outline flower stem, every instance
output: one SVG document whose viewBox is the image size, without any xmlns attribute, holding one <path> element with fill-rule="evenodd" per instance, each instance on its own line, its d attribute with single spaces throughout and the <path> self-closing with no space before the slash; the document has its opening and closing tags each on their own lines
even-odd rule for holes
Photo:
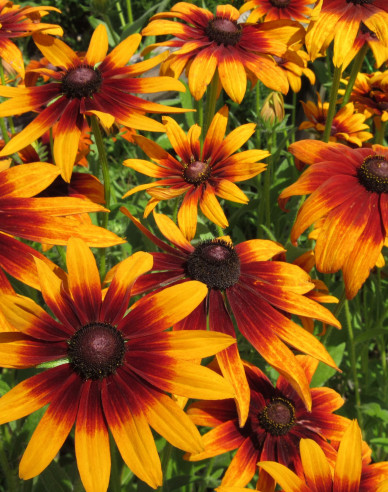
<svg viewBox="0 0 388 492">
<path fill-rule="evenodd" d="M 380 129 L 379 127 L 376 131 L 375 143 L 378 144 L 382 145 L 384 144 L 384 140 L 386 125 L 386 121 L 384 121 L 380 120 Z"/>
<path fill-rule="evenodd" d="M 356 56 L 353 62 L 347 85 L 342 103 L 342 106 L 346 105 L 350 98 L 351 92 L 358 74 L 361 70 L 364 59 L 369 46 L 366 42 Z"/>
<path fill-rule="evenodd" d="M 333 119 L 336 112 L 336 107 L 338 91 L 342 72 L 342 66 L 340 67 L 334 67 L 333 80 L 330 93 L 329 106 L 328 111 L 325 128 L 323 136 L 323 142 L 329 142 Z"/>
<path fill-rule="evenodd" d="M 7 490 L 10 492 L 17 492 L 18 488 L 15 479 L 15 475 L 9 465 L 6 454 L 4 450 L 5 447 L 4 444 L 3 432 L 1 430 L 0 439 L 0 468 L 2 469 L 7 485 Z"/>
<path fill-rule="evenodd" d="M 126 23 L 125 20 L 123 13 L 123 11 L 121 5 L 119 1 L 116 1 L 116 8 L 118 12 L 120 23 L 122 28 L 124 27 Z"/>
<path fill-rule="evenodd" d="M 216 107 L 217 98 L 217 94 L 219 79 L 218 71 L 216 70 L 214 74 L 213 78 L 207 90 L 206 99 L 205 114 L 205 118 L 204 120 L 205 124 L 203 130 L 204 136 L 205 136 L 215 113 Z"/>
<path fill-rule="evenodd" d="M 133 15 L 132 11 L 131 0 L 126 0 L 126 4 L 128 16 L 128 20 L 131 25 L 133 22 Z"/>
</svg>

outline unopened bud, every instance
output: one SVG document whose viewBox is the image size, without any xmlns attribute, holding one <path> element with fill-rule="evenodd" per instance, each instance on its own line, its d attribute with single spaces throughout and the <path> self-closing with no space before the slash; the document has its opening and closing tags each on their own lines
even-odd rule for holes
<svg viewBox="0 0 388 492">
<path fill-rule="evenodd" d="M 284 102 L 282 94 L 278 92 L 271 92 L 265 99 L 261 110 L 260 115 L 263 121 L 267 124 L 274 124 L 275 122 L 279 122 L 283 120 L 285 116 L 284 106 Z"/>
</svg>

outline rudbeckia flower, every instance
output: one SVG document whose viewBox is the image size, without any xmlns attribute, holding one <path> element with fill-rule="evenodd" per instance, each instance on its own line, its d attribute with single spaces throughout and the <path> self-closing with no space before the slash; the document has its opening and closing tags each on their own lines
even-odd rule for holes
<svg viewBox="0 0 388 492">
<path fill-rule="evenodd" d="M 282 464 L 270 461 L 257 463 L 259 467 L 271 475 L 282 488 L 283 492 L 359 492 L 362 471 L 361 452 L 361 445 L 362 441 L 361 434 L 357 421 L 353 421 L 345 432 L 340 444 L 334 469 L 334 473 L 324 453 L 318 444 L 310 439 L 302 439 L 300 443 L 300 451 L 304 474 L 303 480 Z M 370 488 L 367 492 L 385 492 L 388 487 L 388 480 L 383 479 L 376 487 Z M 220 487 L 217 492 L 227 492 L 227 490 Z"/>
<path fill-rule="evenodd" d="M 245 0 L 245 2 L 240 9 L 240 13 L 243 13 L 249 10 L 253 10 L 249 16 L 248 22 L 257 22 L 264 18 L 264 21 L 268 21 L 282 19 L 288 19 L 303 22 L 308 21 L 313 11 L 311 7 L 313 2 L 310 0 Z"/>
<path fill-rule="evenodd" d="M 268 151 L 254 149 L 235 153 L 251 136 L 255 130 L 255 124 L 249 123 L 236 128 L 225 138 L 228 116 L 228 110 L 225 105 L 213 118 L 201 150 L 200 139 L 201 128 L 194 124 L 186 135 L 174 119 L 167 117 L 163 118 L 167 135 L 177 155 L 177 159 L 151 140 L 141 136 L 134 136 L 135 141 L 154 163 L 139 159 L 129 159 L 123 162 L 124 165 L 144 174 L 160 179 L 152 183 L 140 185 L 133 188 L 122 197 L 124 198 L 144 189 L 152 196 L 145 210 L 145 218 L 160 201 L 184 195 L 178 214 L 178 222 L 181 229 L 190 241 L 196 233 L 198 203 L 204 215 L 222 228 L 228 227 L 228 220 L 215 196 L 244 204 L 248 202 L 248 198 L 234 183 L 252 178 L 266 169 L 266 164 L 257 162 L 270 155 Z"/>
<path fill-rule="evenodd" d="M 105 247 L 116 245 L 125 241 L 110 231 L 91 224 L 82 224 L 71 216 L 83 213 L 102 211 L 107 211 L 104 207 L 85 199 L 70 197 L 35 197 L 46 188 L 60 175 L 57 167 L 51 164 L 37 162 L 29 164 L 18 165 L 0 172 L 0 267 L 16 278 L 34 287 L 38 287 L 33 256 L 42 257 L 39 253 L 29 246 L 19 241 L 12 236 L 47 244 L 65 245 L 70 237 L 74 236 L 85 240 L 90 246 Z"/>
<path fill-rule="evenodd" d="M 38 73 L 48 75 L 54 81 L 35 87 L 0 87 L 0 96 L 12 98 L 0 105 L 0 117 L 9 116 L 30 111 L 39 111 L 38 116 L 9 142 L 0 153 L 0 157 L 14 153 L 37 139 L 59 121 L 54 142 L 54 158 L 65 180 L 69 181 L 76 156 L 85 114 L 96 114 L 104 125 L 109 127 L 114 121 L 133 128 L 152 131 L 164 131 L 164 126 L 143 114 L 147 112 L 155 113 L 180 112 L 184 110 L 151 102 L 133 95 L 168 90 L 185 90 L 183 84 L 173 78 L 159 77 L 135 78 L 158 64 L 168 54 L 163 54 L 145 61 L 127 66 L 127 63 L 138 47 L 141 37 L 138 33 L 125 39 L 107 55 L 108 47 L 107 31 L 103 25 L 99 25 L 94 32 L 85 56 L 81 57 L 62 41 L 51 36 L 40 33 L 35 34 L 33 38 L 37 46 L 55 69 L 37 69 Z"/>
<path fill-rule="evenodd" d="M 354 103 L 359 112 L 364 112 L 367 118 L 372 116 L 383 122 L 388 121 L 388 71 L 381 72 L 377 71 L 371 74 L 361 73 L 358 74 L 349 99 Z"/>
<path fill-rule="evenodd" d="M 61 12 L 57 8 L 48 6 L 40 7 L 24 6 L 14 5 L 12 1 L 4 0 L 0 0 L 0 48 L 1 58 L 7 63 L 23 78 L 25 73 L 24 68 L 23 56 L 20 50 L 10 39 L 29 36 L 38 31 L 44 31 L 49 34 L 59 35 L 63 34 L 62 28 L 57 25 L 41 23 L 40 20 L 49 11 Z"/>
<path fill-rule="evenodd" d="M 302 75 L 306 76 L 311 84 L 315 84 L 315 75 L 313 71 L 307 67 L 308 56 L 307 53 L 301 50 L 289 50 L 281 57 L 274 56 L 273 57 L 277 64 L 284 72 L 287 78 L 290 87 L 293 92 L 300 92 L 302 84 L 301 79 Z"/>
<path fill-rule="evenodd" d="M 338 393 L 329 388 L 311 388 L 312 406 L 310 411 L 306 410 L 304 403 L 288 382 L 280 375 L 275 388 L 260 369 L 244 361 L 244 367 L 250 387 L 251 397 L 248 419 L 243 427 L 239 427 L 237 410 L 233 400 L 195 402 L 188 407 L 187 412 L 195 424 L 213 428 L 203 436 L 204 452 L 185 456 L 190 461 L 197 461 L 220 455 L 228 451 L 237 450 L 222 479 L 221 485 L 246 486 L 257 471 L 257 461 L 275 461 L 295 471 L 298 475 L 304 476 L 299 451 L 299 443 L 302 437 L 312 439 L 321 447 L 330 463 L 335 463 L 336 451 L 327 441 L 333 439 L 339 442 L 351 422 L 344 417 L 332 413 L 345 403 Z M 298 361 L 302 366 L 310 382 L 319 362 L 307 356 L 297 356 Z"/>
<path fill-rule="evenodd" d="M 164 12 L 154 15 L 142 32 L 143 36 L 172 34 L 176 39 L 150 45 L 142 53 L 147 53 L 158 46 L 178 48 L 162 64 L 161 73 L 170 74 L 178 78 L 186 67 L 190 91 L 196 100 L 202 98 L 217 69 L 221 86 L 234 102 L 241 102 L 246 91 L 247 78 L 254 82 L 258 79 L 269 88 L 283 93 L 287 93 L 287 82 L 283 73 L 276 65 L 270 55 L 282 56 L 293 35 L 298 35 L 299 27 L 280 24 L 271 25 L 267 23 L 258 25 L 238 23 L 239 11 L 230 5 L 218 5 L 215 15 L 207 10 L 185 2 L 179 2 L 173 6 L 170 12 Z M 182 23 L 169 20 L 173 18 L 181 19 Z"/>
<path fill-rule="evenodd" d="M 55 457 L 75 423 L 75 451 L 81 479 L 87 492 L 106 491 L 109 483 L 110 467 L 109 430 L 125 462 L 135 475 L 155 489 L 162 484 L 162 469 L 150 426 L 177 448 L 198 453 L 202 447 L 199 433 L 188 417 L 166 393 L 195 398 L 227 398 L 234 395 L 230 385 L 216 373 L 190 360 L 211 355 L 233 343 L 233 339 L 224 335 L 200 332 L 164 332 L 187 315 L 206 297 L 207 288 L 199 282 L 189 282 L 182 286 L 175 286 L 141 299 L 126 314 L 133 284 L 138 276 L 152 267 L 152 256 L 141 251 L 122 262 L 103 298 L 98 268 L 92 253 L 82 240 L 72 238 L 68 243 L 67 258 L 68 275 L 61 281 L 42 261 L 36 260 L 43 298 L 55 319 L 29 298 L 19 296 L 1 295 L 1 308 L 8 321 L 17 326 L 19 333 L 0 334 L 0 366 L 24 369 L 52 361 L 62 361 L 58 366 L 43 371 L 20 383 L 0 399 L 0 424 L 21 418 L 47 405 L 47 409 L 34 432 L 20 462 L 19 473 L 21 478 L 28 479 L 40 474 Z"/>
<path fill-rule="evenodd" d="M 334 45 L 333 62 L 336 67 L 341 67 L 350 50 L 351 51 L 362 23 L 375 34 L 378 39 L 386 46 L 388 46 L 388 5 L 386 0 L 320 0 L 321 9 L 319 15 L 311 21 L 307 30 L 305 41 L 307 50 L 313 60 L 320 55 L 321 51 L 326 49 L 334 38 Z"/>
<path fill-rule="evenodd" d="M 140 293 L 166 285 L 175 284 L 183 285 L 190 280 L 198 280 L 208 287 L 209 295 L 184 321 L 176 325 L 174 329 L 207 329 L 207 315 L 210 330 L 226 333 L 236 338 L 233 318 L 239 331 L 262 356 L 270 364 L 288 380 L 308 408 L 311 408 L 311 398 L 308 379 L 303 369 L 287 345 L 312 356 L 331 366 L 336 367 L 331 357 L 319 341 L 291 319 L 291 314 L 307 316 L 340 327 L 339 322 L 326 308 L 307 298 L 306 294 L 314 288 L 309 275 L 297 266 L 280 261 L 271 261 L 272 257 L 285 250 L 280 245 L 270 240 L 252 240 L 233 245 L 228 237 L 205 241 L 193 246 L 184 236 L 172 220 L 161 214 L 153 214 L 161 233 L 174 245 L 169 245 L 152 234 L 123 207 L 122 210 L 145 235 L 165 253 L 153 253 L 154 259 L 153 272 L 142 277 L 134 286 L 135 292 Z M 250 392 L 241 360 L 236 346 L 232 346 L 216 356 L 224 376 L 231 381 L 236 392 L 236 398 L 241 426 L 246 422 L 249 410 Z"/>
<path fill-rule="evenodd" d="M 349 144 L 361 147 L 364 142 L 373 138 L 373 133 L 364 130 L 369 130 L 369 126 L 365 123 L 366 115 L 355 111 L 354 105 L 351 101 L 341 108 L 334 116 L 330 134 L 329 141 L 334 142 L 340 141 L 349 143 Z M 308 121 L 300 123 L 299 130 L 307 130 L 311 129 L 318 133 L 321 137 L 324 131 L 328 112 L 329 102 L 322 103 L 319 93 L 317 94 L 318 100 L 316 104 L 311 101 L 305 102 L 301 101 L 305 115 L 307 116 Z"/>
<path fill-rule="evenodd" d="M 375 33 L 369 29 L 362 21 L 360 25 L 359 31 L 352 47 L 345 57 L 343 63 L 343 69 L 345 69 L 348 65 L 354 58 L 359 51 L 366 45 L 372 50 L 375 61 L 375 65 L 378 69 L 384 62 L 388 60 L 388 45 L 379 39 Z"/>
<path fill-rule="evenodd" d="M 310 140 L 302 140 L 291 145 L 289 149 L 294 156 L 309 165 L 297 181 L 282 192 L 279 198 L 282 207 L 291 196 L 311 194 L 300 208 L 291 232 L 291 240 L 295 245 L 300 235 L 313 224 L 317 225 L 314 235 L 316 242 L 314 249 L 317 269 L 321 272 L 332 273 L 342 270 L 347 296 L 350 299 L 354 297 L 369 275 L 370 271 L 380 260 L 381 251 L 387 236 L 388 226 L 388 148 L 376 145 L 371 148 L 360 148 L 352 149 L 344 145 Z"/>
</svg>

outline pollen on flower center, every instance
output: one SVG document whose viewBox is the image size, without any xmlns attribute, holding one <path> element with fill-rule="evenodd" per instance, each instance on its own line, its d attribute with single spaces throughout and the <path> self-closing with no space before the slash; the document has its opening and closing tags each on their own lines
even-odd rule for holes
<svg viewBox="0 0 388 492">
<path fill-rule="evenodd" d="M 291 0 L 270 0 L 270 3 L 274 6 L 280 8 L 284 8 L 288 6 Z"/>
<path fill-rule="evenodd" d="M 102 76 L 99 70 L 89 66 L 79 66 L 81 67 L 74 68 L 67 71 L 62 79 L 62 93 L 70 99 L 88 97 L 92 97 L 100 88 L 102 81 Z"/>
<path fill-rule="evenodd" d="M 200 281 L 206 284 L 209 289 L 224 290 L 234 285 L 238 281 L 240 274 L 240 260 L 233 246 L 223 240 L 216 239 L 202 242 L 196 247 L 194 251 L 189 257 L 186 264 L 186 275 L 192 279 Z"/>
<path fill-rule="evenodd" d="M 234 46 L 240 40 L 241 34 L 241 27 L 234 21 L 228 19 L 218 18 L 216 17 L 208 23 L 205 32 L 211 41 L 214 41 L 218 44 L 230 45 Z"/>
<path fill-rule="evenodd" d="M 124 359 L 125 349 L 125 343 L 123 338 L 121 332 L 109 324 L 101 322 L 95 322 L 82 327 L 72 336 L 68 342 L 68 356 L 73 370 L 84 380 L 90 379 L 94 380 L 101 379 L 115 373 L 118 367 L 122 365 Z"/>
<path fill-rule="evenodd" d="M 211 168 L 207 162 L 193 160 L 188 164 L 184 164 L 183 174 L 183 178 L 187 183 L 193 184 L 197 186 L 206 181 L 210 176 L 211 172 Z"/>
<path fill-rule="evenodd" d="M 371 155 L 365 158 L 361 166 L 357 171 L 358 180 L 368 191 L 378 193 L 388 193 L 388 161 L 384 156 L 378 155 Z"/>
<path fill-rule="evenodd" d="M 259 422 L 264 429 L 272 435 L 278 436 L 285 435 L 294 424 L 295 422 L 295 409 L 292 403 L 284 398 L 278 397 L 272 399 L 270 403 L 265 407 L 259 415 Z"/>
</svg>

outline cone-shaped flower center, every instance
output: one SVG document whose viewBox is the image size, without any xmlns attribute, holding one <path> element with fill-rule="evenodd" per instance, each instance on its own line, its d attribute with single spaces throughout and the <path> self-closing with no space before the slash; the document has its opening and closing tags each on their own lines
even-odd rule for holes
<svg viewBox="0 0 388 492">
<path fill-rule="evenodd" d="M 186 275 L 192 279 L 200 281 L 207 285 L 209 289 L 224 290 L 236 284 L 240 275 L 240 260 L 233 246 L 223 240 L 217 239 L 202 242 L 196 247 L 194 251 L 189 257 L 186 264 Z"/>
<path fill-rule="evenodd" d="M 358 170 L 357 173 L 359 181 L 368 191 L 378 193 L 388 193 L 388 161 L 384 156 L 378 155 L 372 155 L 365 158 L 361 166 Z"/>
<path fill-rule="evenodd" d="M 115 373 L 117 368 L 121 366 L 124 360 L 125 348 L 125 343 L 121 333 L 114 327 L 109 324 L 101 322 L 95 322 L 84 326 L 75 333 L 68 342 L 68 356 L 73 370 L 84 380 L 90 379 L 94 380 L 101 379 Z"/>
<path fill-rule="evenodd" d="M 211 172 L 211 168 L 207 162 L 193 160 L 188 164 L 184 164 L 183 175 L 183 179 L 187 182 L 196 186 L 197 186 L 206 181 L 210 176 Z"/>
<path fill-rule="evenodd" d="M 86 97 L 92 97 L 100 88 L 102 81 L 102 76 L 99 70 L 89 66 L 78 66 L 80 67 L 68 70 L 62 79 L 62 93 L 70 99 Z"/>
<path fill-rule="evenodd" d="M 289 5 L 291 0 L 270 0 L 270 3 L 274 6 L 280 8 L 284 8 L 288 6 Z"/>
<path fill-rule="evenodd" d="M 375 0 L 346 0 L 347 3 L 353 3 L 355 5 L 360 5 L 373 4 L 373 1 Z"/>
<path fill-rule="evenodd" d="M 231 45 L 233 46 L 240 40 L 242 28 L 234 21 L 228 19 L 218 18 L 217 17 L 210 21 L 205 30 L 206 34 L 210 40 L 215 42 L 220 45 L 222 44 L 227 45 Z"/>
<path fill-rule="evenodd" d="M 259 422 L 264 429 L 272 435 L 278 436 L 285 435 L 294 424 L 295 422 L 295 409 L 292 403 L 284 398 L 278 397 L 272 399 L 270 403 L 265 407 L 259 415 Z"/>
</svg>

